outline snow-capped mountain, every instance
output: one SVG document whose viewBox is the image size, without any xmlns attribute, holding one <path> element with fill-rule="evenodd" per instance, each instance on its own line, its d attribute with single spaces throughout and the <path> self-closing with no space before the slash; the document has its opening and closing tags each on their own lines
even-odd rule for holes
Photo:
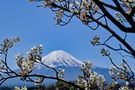
<svg viewBox="0 0 135 90">
<path fill-rule="evenodd" d="M 55 50 L 57 51 L 54 51 L 50 53 L 42 58 L 43 63 L 49 66 L 55 67 L 60 66 L 65 66 L 70 67 L 68 66 L 73 67 L 77 67 L 81 66 L 82 62 L 78 60 L 70 54 L 64 51 L 60 50 Z"/>
</svg>

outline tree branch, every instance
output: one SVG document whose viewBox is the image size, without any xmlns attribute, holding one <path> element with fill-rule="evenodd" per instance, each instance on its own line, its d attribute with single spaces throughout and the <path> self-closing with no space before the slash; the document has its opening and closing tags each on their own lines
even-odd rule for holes
<svg viewBox="0 0 135 90">
<path fill-rule="evenodd" d="M 121 31 L 131 33 L 135 33 L 135 32 L 134 28 L 125 27 L 119 22 L 111 15 L 110 14 L 105 8 L 99 0 L 92 0 L 97 4 L 95 5 L 99 5 L 98 6 L 102 12 L 107 16 L 105 17 L 109 17 L 107 18 L 112 21 Z"/>
</svg>

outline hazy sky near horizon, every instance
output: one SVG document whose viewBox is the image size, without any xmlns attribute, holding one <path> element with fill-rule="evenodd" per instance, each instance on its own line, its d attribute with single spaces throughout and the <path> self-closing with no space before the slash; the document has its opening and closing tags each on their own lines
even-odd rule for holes
<svg viewBox="0 0 135 90">
<path fill-rule="evenodd" d="M 101 47 L 94 47 L 90 44 L 90 40 L 96 35 L 107 35 L 109 34 L 100 28 L 96 31 L 92 31 L 88 27 L 83 25 L 80 21 L 75 18 L 67 25 L 65 26 L 61 26 L 55 25 L 55 20 L 53 19 L 54 15 L 50 10 L 43 8 L 37 8 L 35 3 L 29 3 L 28 0 L 0 0 L 0 41 L 8 37 L 8 38 L 16 36 L 21 38 L 21 41 L 10 50 L 9 55 L 8 61 L 10 65 L 12 68 L 16 68 L 15 61 L 15 54 L 20 53 L 24 53 L 24 56 L 28 50 L 34 46 L 41 44 L 43 44 L 44 48 L 44 51 L 43 56 L 44 56 L 50 52 L 56 50 L 63 50 L 71 54 L 76 58 L 83 61 L 84 60 L 89 60 L 93 62 L 95 66 L 103 67 L 106 68 L 110 67 L 111 63 L 110 62 L 107 58 L 105 58 L 100 55 L 100 51 Z M 119 60 L 118 63 L 120 62 Z"/>
</svg>

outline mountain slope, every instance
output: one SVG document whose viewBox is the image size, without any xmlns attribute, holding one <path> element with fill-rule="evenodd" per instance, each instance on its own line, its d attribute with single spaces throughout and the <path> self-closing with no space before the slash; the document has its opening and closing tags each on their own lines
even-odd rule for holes
<svg viewBox="0 0 135 90">
<path fill-rule="evenodd" d="M 61 50 L 56 50 L 58 51 L 54 51 L 45 56 L 44 56 L 42 60 L 44 64 L 54 67 L 61 66 L 65 66 L 70 67 L 68 66 L 72 67 L 76 67 L 81 66 L 82 62 L 78 60 L 70 54 L 66 52 Z"/>
</svg>

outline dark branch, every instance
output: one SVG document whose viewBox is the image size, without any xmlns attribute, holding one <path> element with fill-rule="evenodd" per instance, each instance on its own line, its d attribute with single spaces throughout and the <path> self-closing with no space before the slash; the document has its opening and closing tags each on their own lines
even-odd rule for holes
<svg viewBox="0 0 135 90">
<path fill-rule="evenodd" d="M 121 31 L 131 33 L 135 33 L 135 32 L 134 28 L 126 27 L 125 27 L 119 22 L 111 15 L 110 14 L 102 4 L 99 0 L 93 0 L 98 6 L 102 12 L 107 16 L 105 17 L 109 17 L 107 18 L 112 21 Z"/>
</svg>

